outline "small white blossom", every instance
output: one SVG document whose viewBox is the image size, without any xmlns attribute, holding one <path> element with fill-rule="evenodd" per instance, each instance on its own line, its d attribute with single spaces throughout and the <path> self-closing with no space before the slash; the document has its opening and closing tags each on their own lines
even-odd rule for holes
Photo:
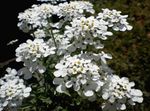
<svg viewBox="0 0 150 111">
<path fill-rule="evenodd" d="M 94 13 L 93 5 L 90 3 L 86 1 L 72 1 L 69 3 L 63 3 L 59 4 L 59 7 L 60 9 L 57 15 L 60 17 L 65 17 L 65 19 L 70 21 L 71 20 L 74 18 L 76 18 L 84 16 L 84 11 L 92 13 Z"/>
<path fill-rule="evenodd" d="M 43 39 L 35 39 L 34 41 L 30 40 L 27 40 L 26 43 L 24 43 L 20 44 L 18 48 L 16 50 L 16 57 L 17 57 L 16 61 L 18 62 L 28 60 L 34 61 L 33 62 L 40 58 L 46 57 L 50 55 L 55 53 L 55 47 L 50 47 L 45 43 Z"/>
<path fill-rule="evenodd" d="M 92 39 L 98 37 L 96 38 L 101 38 L 102 40 L 106 40 L 107 38 L 107 36 L 111 36 L 112 34 L 112 33 L 107 31 L 107 23 L 104 21 L 103 20 L 99 21 L 92 16 L 87 18 L 84 17 L 72 19 L 74 20 L 71 23 L 71 27 L 69 26 L 64 27 L 66 28 L 65 35 L 69 37 L 69 38 L 76 37 L 76 39 L 80 39 L 80 37 L 90 37 L 91 35 Z"/>
<path fill-rule="evenodd" d="M 24 82 L 22 78 L 21 80 L 17 74 L 17 71 L 14 69 L 8 68 L 5 70 L 9 73 L 7 74 L 3 77 L 0 80 L 0 111 L 2 111 L 4 107 L 5 108 L 7 106 L 11 108 L 16 107 L 20 105 L 21 105 L 23 99 L 29 96 L 31 91 L 31 88 L 30 87 L 26 87 L 24 84 Z"/>
<path fill-rule="evenodd" d="M 58 30 L 55 30 L 53 31 L 55 40 L 57 47 L 57 52 L 55 52 L 59 55 L 66 54 L 67 52 L 66 53 L 69 43 L 70 45 L 70 39 L 69 39 L 63 35 L 60 34 L 56 31 Z M 54 40 L 51 38 L 50 38 L 47 43 L 52 46 L 55 47 Z"/>
<path fill-rule="evenodd" d="M 125 77 L 120 78 L 119 76 L 115 75 L 110 75 L 108 78 L 107 82 L 108 82 L 103 88 L 103 92 L 102 97 L 104 100 L 108 100 L 109 101 L 105 103 L 103 107 L 104 109 L 104 111 L 106 110 L 107 111 L 111 111 L 110 108 L 111 107 L 115 108 L 114 109 L 114 111 L 119 110 L 125 110 L 126 108 L 126 107 L 125 103 L 129 103 L 131 105 L 135 105 L 135 102 L 142 103 L 143 101 L 143 96 L 142 98 L 143 93 L 138 89 L 134 89 L 131 87 L 134 87 L 135 83 L 133 82 L 129 82 L 129 79 Z"/>
<path fill-rule="evenodd" d="M 62 18 L 61 20 L 53 25 L 53 27 L 60 28 L 61 28 L 64 23 L 68 21 L 72 21 L 72 19 L 77 18 L 79 18 L 85 16 L 84 12 L 86 12 L 94 14 L 95 10 L 94 12 L 93 5 L 87 1 L 70 1 L 70 3 L 64 2 L 66 3 L 60 3 L 58 6 L 57 16 L 60 18 Z"/>
<path fill-rule="evenodd" d="M 54 78 L 53 83 L 57 85 L 58 85 L 57 89 L 55 90 L 61 93 L 66 93 L 69 91 L 66 89 L 72 88 L 76 91 L 77 91 L 79 95 L 85 97 L 89 98 L 89 101 L 93 96 L 95 99 L 95 92 L 98 92 L 101 88 L 102 85 L 103 87 L 103 82 L 99 73 L 100 69 L 97 65 L 90 60 L 82 58 L 82 56 L 80 55 L 76 55 L 72 57 L 71 56 L 67 56 L 60 61 L 60 63 L 57 63 L 55 67 L 57 69 L 54 73 L 54 76 L 57 78 Z"/>
<path fill-rule="evenodd" d="M 24 12 L 20 13 L 19 12 L 18 18 L 19 20 L 18 27 L 25 32 L 30 32 L 28 31 L 33 30 L 37 28 L 42 28 L 47 27 L 45 28 L 49 27 L 50 24 L 49 23 L 48 19 L 52 17 L 51 16 L 57 12 L 58 8 L 57 6 L 54 6 L 50 4 L 42 3 L 44 4 L 38 5 L 34 5 L 30 8 L 25 10 Z"/>
<path fill-rule="evenodd" d="M 46 37 L 46 35 L 45 31 L 41 29 L 37 29 L 37 30 L 32 33 L 34 34 L 30 34 L 34 37 L 37 38 L 42 38 Z"/>
<path fill-rule="evenodd" d="M 108 21 L 108 27 L 112 27 L 114 29 L 112 30 L 118 31 L 122 31 L 131 30 L 132 28 L 131 24 L 130 26 L 129 23 L 128 24 L 127 19 L 128 15 L 121 15 L 121 11 L 113 10 L 105 9 L 101 9 L 104 11 L 101 13 L 99 13 L 97 19 L 106 21 L 107 23 Z"/>
</svg>

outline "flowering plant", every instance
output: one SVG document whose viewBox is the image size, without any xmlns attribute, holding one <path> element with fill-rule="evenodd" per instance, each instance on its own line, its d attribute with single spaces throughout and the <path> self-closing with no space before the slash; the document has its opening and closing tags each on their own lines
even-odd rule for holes
<svg viewBox="0 0 150 111">
<path fill-rule="evenodd" d="M 4 109 L 17 110 L 22 105 L 23 110 L 38 110 L 50 110 L 50 108 L 56 111 L 62 110 L 55 100 L 64 95 L 71 98 L 78 98 L 72 105 L 74 106 L 81 102 L 81 101 L 98 102 L 101 110 L 108 111 L 125 110 L 127 105 L 133 105 L 143 102 L 143 94 L 141 90 L 134 88 L 135 84 L 134 82 L 130 82 L 126 76 L 121 78 L 107 65 L 107 60 L 112 58 L 111 54 L 104 52 L 104 46 L 103 41 L 108 39 L 109 37 L 113 37 L 113 33 L 116 31 L 124 32 L 132 29 L 132 26 L 127 21 L 127 15 L 121 15 L 121 12 L 116 10 L 102 9 L 102 12 L 96 14 L 92 4 L 87 1 L 72 1 L 68 2 L 64 0 L 59 1 L 47 0 L 37 0 L 45 3 L 34 5 L 30 8 L 19 14 L 18 18 L 19 20 L 18 25 L 19 29 L 26 33 L 29 33 L 33 38 L 33 40 L 28 39 L 25 43 L 20 44 L 16 51 L 16 62 L 23 62 L 23 67 L 17 71 L 15 69 L 7 68 L 8 73 L 0 79 L 0 111 Z M 26 87 L 25 83 L 30 86 Z M 41 107 L 37 105 L 41 103 Z M 27 96 L 30 102 L 27 101 Z M 24 98 L 25 102 L 22 102 Z"/>
</svg>

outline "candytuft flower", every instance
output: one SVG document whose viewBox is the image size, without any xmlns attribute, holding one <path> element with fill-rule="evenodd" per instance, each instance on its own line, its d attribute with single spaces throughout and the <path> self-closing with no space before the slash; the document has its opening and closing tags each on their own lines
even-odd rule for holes
<svg viewBox="0 0 150 111">
<path fill-rule="evenodd" d="M 24 84 L 24 83 L 23 79 L 19 79 L 21 78 L 17 75 L 17 71 L 15 69 L 7 68 L 6 70 L 8 74 L 7 74 L 3 77 L 0 79 L 0 111 L 2 111 L 6 106 L 10 108 L 12 108 L 20 106 L 24 98 L 26 98 L 30 95 L 31 89 L 31 87 L 26 87 Z"/>
</svg>

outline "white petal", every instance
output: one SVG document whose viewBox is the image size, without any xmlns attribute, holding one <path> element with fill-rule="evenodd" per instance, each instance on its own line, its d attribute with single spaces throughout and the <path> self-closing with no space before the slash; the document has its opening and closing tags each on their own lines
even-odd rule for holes
<svg viewBox="0 0 150 111">
<path fill-rule="evenodd" d="M 24 89 L 24 92 L 31 92 L 32 89 L 30 87 L 26 87 L 28 88 Z"/>
<path fill-rule="evenodd" d="M 130 93 L 131 95 L 138 96 L 142 96 L 143 94 L 141 90 L 136 89 L 132 89 Z"/>
<path fill-rule="evenodd" d="M 83 84 L 86 84 L 87 80 L 86 79 L 82 79 L 79 81 Z"/>
<path fill-rule="evenodd" d="M 43 66 L 39 66 L 38 69 L 39 73 L 44 73 L 46 70 L 47 69 Z"/>
<path fill-rule="evenodd" d="M 127 30 L 132 30 L 133 27 L 129 25 L 127 26 Z"/>
<path fill-rule="evenodd" d="M 112 103 L 116 102 L 115 101 L 115 96 L 114 98 L 113 96 L 109 98 L 109 101 Z"/>
<path fill-rule="evenodd" d="M 61 71 L 55 71 L 54 74 L 55 77 L 60 77 L 61 76 L 63 72 Z"/>
<path fill-rule="evenodd" d="M 54 78 L 53 83 L 54 84 L 58 84 L 58 85 L 62 83 L 63 83 L 63 79 L 61 78 Z"/>
<path fill-rule="evenodd" d="M 123 103 L 120 107 L 121 110 L 125 110 L 126 109 L 126 105 L 124 104 Z"/>
<path fill-rule="evenodd" d="M 23 96 L 25 97 L 27 97 L 31 94 L 29 93 L 24 93 Z"/>
<path fill-rule="evenodd" d="M 68 88 L 72 87 L 73 83 L 72 85 L 72 81 L 67 81 L 69 82 L 66 82 L 65 86 Z"/>
<path fill-rule="evenodd" d="M 7 106 L 8 105 L 8 101 L 6 101 L 3 103 L 3 107 Z"/>
<path fill-rule="evenodd" d="M 84 95 L 88 97 L 95 95 L 93 94 L 95 93 L 91 90 L 86 90 L 88 91 L 84 91 Z"/>
<path fill-rule="evenodd" d="M 59 85 L 58 87 L 57 85 L 56 91 L 60 93 L 62 93 L 66 92 L 66 90 L 65 86 L 61 85 Z"/>
<path fill-rule="evenodd" d="M 107 100 L 109 96 L 108 93 L 104 93 L 102 96 L 103 99 L 106 100 Z"/>
<path fill-rule="evenodd" d="M 57 64 L 56 64 L 55 68 L 57 69 L 61 69 L 65 66 L 63 64 L 59 63 Z"/>
<path fill-rule="evenodd" d="M 75 91 L 79 91 L 80 87 L 80 85 L 76 83 L 73 88 L 74 88 Z"/>
<path fill-rule="evenodd" d="M 143 97 L 133 97 L 132 100 L 136 102 L 141 103 L 143 102 Z"/>
<path fill-rule="evenodd" d="M 135 86 L 135 83 L 133 82 L 131 82 L 129 83 L 131 87 Z"/>
</svg>

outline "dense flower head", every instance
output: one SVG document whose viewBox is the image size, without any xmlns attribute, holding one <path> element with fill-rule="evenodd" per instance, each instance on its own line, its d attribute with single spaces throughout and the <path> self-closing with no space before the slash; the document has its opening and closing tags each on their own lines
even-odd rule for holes
<svg viewBox="0 0 150 111">
<path fill-rule="evenodd" d="M 18 62 L 28 60 L 35 61 L 40 58 L 49 56 L 50 54 L 54 54 L 55 52 L 55 47 L 50 47 L 45 43 L 43 39 L 34 39 L 33 41 L 29 39 L 25 42 L 27 43 L 24 43 L 20 44 L 18 48 L 16 50 L 16 57 L 17 57 L 16 61 Z"/>
<path fill-rule="evenodd" d="M 69 3 L 66 2 L 66 3 L 59 4 L 59 7 L 60 9 L 57 15 L 60 17 L 65 17 L 65 19 L 69 20 L 69 21 L 73 19 L 74 18 L 76 18 L 84 16 L 84 11 L 91 13 L 94 13 L 93 5 L 90 3 L 86 1 L 72 1 Z"/>
<path fill-rule="evenodd" d="M 75 38 L 77 39 L 81 37 L 89 37 L 91 36 L 92 38 L 97 37 L 104 40 L 107 39 L 107 36 L 111 36 L 112 34 L 111 32 L 107 31 L 107 22 L 103 21 L 104 20 L 99 21 L 92 16 L 87 18 L 85 17 L 77 18 L 73 19 L 72 23 L 71 21 L 71 26 L 67 26 L 65 27 L 66 29 L 65 33 L 66 35 L 67 36 L 71 38 L 73 37 L 77 37 Z"/>
<path fill-rule="evenodd" d="M 41 28 L 48 27 L 50 24 L 48 20 L 50 18 L 51 18 L 52 15 L 57 13 L 58 7 L 56 6 L 54 6 L 50 4 L 42 3 L 44 4 L 38 5 L 34 5 L 30 8 L 25 10 L 24 12 L 20 13 L 19 12 L 18 18 L 19 20 L 18 27 L 25 32 L 30 32 L 28 31 L 33 30 L 37 28 Z"/>
<path fill-rule="evenodd" d="M 24 83 L 23 79 L 19 79 L 21 78 L 17 75 L 17 71 L 14 69 L 8 68 L 5 70 L 9 73 L 7 74 L 3 77 L 0 80 L 0 111 L 2 111 L 6 106 L 11 107 L 18 107 L 16 106 L 21 105 L 22 100 L 30 95 L 31 89 L 30 87 L 26 87 L 24 84 Z"/>
<path fill-rule="evenodd" d="M 102 97 L 104 100 L 108 100 L 103 107 L 104 107 L 104 110 L 109 110 L 111 109 L 107 107 L 113 107 L 114 111 L 117 110 L 125 110 L 126 108 L 125 102 L 126 104 L 126 102 L 131 105 L 135 105 L 135 102 L 142 103 L 143 101 L 143 96 L 142 98 L 143 93 L 138 89 L 135 89 L 133 88 L 135 84 L 134 82 L 129 82 L 129 79 L 125 77 L 120 78 L 120 77 L 116 75 L 112 75 L 108 77 L 108 82 L 103 88 L 103 92 Z"/>
<path fill-rule="evenodd" d="M 101 19 L 107 22 L 108 22 L 108 27 L 112 27 L 114 29 L 112 30 L 118 31 L 122 31 L 131 30 L 132 28 L 131 24 L 130 26 L 129 23 L 128 24 L 127 19 L 128 15 L 121 15 L 121 11 L 113 10 L 106 9 L 102 9 L 103 11 L 104 12 L 100 12 L 98 15 L 97 19 L 101 20 Z"/>
<path fill-rule="evenodd" d="M 94 63 L 89 59 L 82 58 L 82 56 L 80 55 L 76 55 L 72 57 L 68 55 L 64 58 L 58 63 L 56 64 L 55 68 L 57 69 L 54 73 L 55 78 L 54 79 L 53 83 L 57 85 L 56 91 L 61 93 L 65 93 L 69 90 L 66 90 L 72 87 L 73 89 L 73 90 L 77 91 L 80 96 L 86 97 L 90 100 L 94 100 L 96 97 L 95 92 L 99 91 L 101 87 L 102 85 L 103 87 L 103 82 L 101 79 L 100 73 L 99 75 L 101 69 Z"/>
</svg>

